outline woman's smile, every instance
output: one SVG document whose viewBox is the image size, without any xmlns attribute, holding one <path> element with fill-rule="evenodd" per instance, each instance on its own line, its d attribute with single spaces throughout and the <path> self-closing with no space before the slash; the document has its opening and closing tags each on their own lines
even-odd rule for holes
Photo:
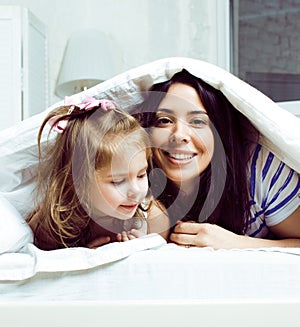
<svg viewBox="0 0 300 327">
<path fill-rule="evenodd" d="M 167 158 L 171 163 L 178 165 L 182 165 L 190 163 L 195 156 L 197 155 L 196 153 L 188 152 L 181 152 L 172 150 L 168 151 L 162 150 L 162 152 Z"/>
</svg>

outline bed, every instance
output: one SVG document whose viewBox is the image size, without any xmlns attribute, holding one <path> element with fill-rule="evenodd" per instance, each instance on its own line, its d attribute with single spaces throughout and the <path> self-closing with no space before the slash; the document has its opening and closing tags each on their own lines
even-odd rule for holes
<svg viewBox="0 0 300 327">
<path fill-rule="evenodd" d="M 57 103 L 43 112 L 0 132 L 0 206 L 1 210 L 0 229 L 0 301 L 1 321 L 9 322 L 9 326 L 29 325 L 36 326 L 42 321 L 45 327 L 64 321 L 72 326 L 105 321 L 106 325 L 151 326 L 160 322 L 168 326 L 197 323 L 207 326 L 241 326 L 260 325 L 266 321 L 268 325 L 277 326 L 294 322 L 295 314 L 300 304 L 300 249 L 286 248 L 215 250 L 208 248 L 184 248 L 168 243 L 156 233 L 124 243 L 112 243 L 96 249 L 74 248 L 43 252 L 32 244 L 32 232 L 23 219 L 33 203 L 32 193 L 37 164 L 37 131 L 41 122 L 49 110 L 62 104 Z M 280 107 L 260 92 L 218 67 L 202 61 L 188 58 L 166 58 L 141 66 L 119 75 L 84 92 L 73 95 L 81 99 L 86 95 L 109 98 L 116 101 L 128 111 L 142 100 L 145 93 L 153 83 L 164 81 L 183 68 L 221 90 L 234 106 L 250 119 L 261 132 L 261 141 L 291 167 L 300 173 L 300 120 Z"/>
</svg>

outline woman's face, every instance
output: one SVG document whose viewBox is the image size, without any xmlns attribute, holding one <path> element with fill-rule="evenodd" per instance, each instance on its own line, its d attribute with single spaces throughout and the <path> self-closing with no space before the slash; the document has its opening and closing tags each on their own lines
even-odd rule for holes
<svg viewBox="0 0 300 327">
<path fill-rule="evenodd" d="M 155 122 L 151 130 L 152 142 L 154 149 L 153 155 L 158 166 L 164 171 L 168 178 L 180 186 L 186 184 L 193 183 L 194 179 L 200 175 L 208 166 L 211 160 L 214 149 L 214 140 L 212 131 L 209 124 L 209 118 L 196 90 L 190 86 L 179 83 L 171 85 L 166 95 L 160 103 L 157 109 Z"/>
</svg>

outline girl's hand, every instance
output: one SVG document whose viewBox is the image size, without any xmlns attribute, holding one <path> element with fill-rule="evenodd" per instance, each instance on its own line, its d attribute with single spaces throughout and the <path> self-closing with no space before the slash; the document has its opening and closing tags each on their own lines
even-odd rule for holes
<svg viewBox="0 0 300 327">
<path fill-rule="evenodd" d="M 246 236 L 241 236 L 227 230 L 219 226 L 207 223 L 183 222 L 179 221 L 175 227 L 174 232 L 170 236 L 170 240 L 175 243 L 182 246 L 189 247 L 193 246 L 196 247 L 211 247 L 214 249 L 223 249 L 242 248 L 251 247 L 251 238 Z"/>
<path fill-rule="evenodd" d="M 117 241 L 122 242 L 128 241 L 133 239 L 138 238 L 145 235 L 145 234 L 138 230 L 133 229 L 127 232 L 123 231 L 122 233 L 118 233 L 117 236 Z"/>
<path fill-rule="evenodd" d="M 86 247 L 93 249 L 101 246 L 110 242 L 110 237 L 108 236 L 101 236 L 97 238 L 87 244 Z"/>
</svg>

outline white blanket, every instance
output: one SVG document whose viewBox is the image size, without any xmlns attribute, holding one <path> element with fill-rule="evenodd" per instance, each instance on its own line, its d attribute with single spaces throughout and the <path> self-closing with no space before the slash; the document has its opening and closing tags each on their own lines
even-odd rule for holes
<svg viewBox="0 0 300 327">
<path fill-rule="evenodd" d="M 214 65 L 198 60 L 186 58 L 167 58 L 144 65 L 121 74 L 86 91 L 74 95 L 75 98 L 83 99 L 87 95 L 115 100 L 123 109 L 128 109 L 134 104 L 143 102 L 143 92 L 147 91 L 154 83 L 164 81 L 171 77 L 174 73 L 185 68 L 191 73 L 201 78 L 216 88 L 221 90 L 234 106 L 250 119 L 262 134 L 262 142 L 283 161 L 296 171 L 300 172 L 300 120 L 290 113 L 283 109 L 259 91 L 226 71 Z M 5 130 L 0 132 L 0 146 L 1 150 L 0 157 L 0 178 L 1 182 L 0 191 L 23 215 L 27 213 L 32 199 L 31 193 L 33 188 L 32 179 L 36 173 L 37 155 L 37 131 L 46 113 L 64 102 L 60 102 L 53 105 L 45 111 Z"/>
</svg>

